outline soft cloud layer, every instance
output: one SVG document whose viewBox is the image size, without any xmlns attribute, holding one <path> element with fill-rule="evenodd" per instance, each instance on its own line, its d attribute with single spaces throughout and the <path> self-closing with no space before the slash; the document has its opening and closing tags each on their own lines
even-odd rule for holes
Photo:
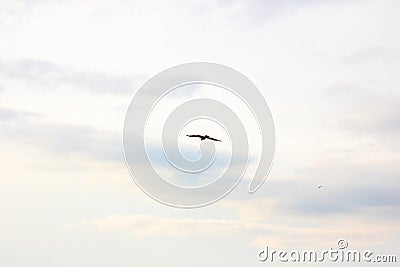
<svg viewBox="0 0 400 267">
<path fill-rule="evenodd" d="M 28 59 L 20 59 L 18 60 L 6 60 L 0 61 L 0 75 L 5 79 L 9 79 L 24 82 L 27 86 L 40 85 L 35 87 L 41 90 L 54 90 L 64 86 L 72 87 L 76 90 L 82 90 L 91 92 L 97 94 L 102 94 L 106 93 L 120 95 L 118 94 L 130 95 L 135 87 L 139 86 L 139 82 L 144 80 L 144 77 L 137 75 L 114 76 L 107 73 L 88 71 L 80 71 L 73 68 L 60 67 L 48 61 Z"/>
<path fill-rule="evenodd" d="M 254 215 L 266 209 L 275 214 L 272 208 L 267 207 L 261 200 L 244 205 L 237 202 L 227 206 L 231 208 L 242 207 L 246 208 L 241 214 L 241 219 L 237 220 L 207 219 L 186 219 L 157 217 L 143 214 L 129 215 L 109 215 L 103 218 L 88 220 L 75 223 L 67 223 L 66 228 L 70 231 L 94 228 L 101 231 L 121 232 L 129 235 L 133 238 L 146 238 L 156 236 L 171 237 L 176 238 L 210 235 L 221 238 L 244 235 L 247 237 L 247 242 L 256 247 L 263 247 L 267 243 L 278 248 L 293 248 L 297 246 L 312 248 L 332 247 L 340 236 L 349 240 L 353 246 L 370 246 L 378 247 L 391 237 L 391 233 L 399 230 L 396 221 L 385 223 L 385 227 L 377 230 L 376 223 L 380 221 L 368 214 L 358 217 L 349 216 L 352 220 L 342 216 L 326 218 L 319 222 L 310 220 L 306 218 L 298 221 L 296 226 L 290 226 L 286 223 L 279 224 L 274 217 L 261 215 L 254 221 Z M 248 216 L 252 217 L 252 221 L 247 220 Z M 370 221 L 365 224 L 364 220 Z M 366 237 L 365 233 L 370 233 Z"/>
<path fill-rule="evenodd" d="M 392 253 L 399 240 L 399 138 L 400 37 L 398 33 L 400 23 L 398 1 L 211 1 L 176 1 L 1 1 L 0 6 L 0 204 L 1 266 L 199 266 L 258 266 L 256 251 L 267 243 L 277 248 L 322 249 L 334 246 L 338 238 L 346 238 L 353 247 L 380 249 L 384 253 Z M 226 198 L 214 205 L 198 210 L 178 210 L 165 207 L 150 199 L 136 187 L 123 163 L 122 146 L 122 131 L 125 112 L 132 96 L 145 79 L 171 66 L 194 61 L 211 61 L 231 66 L 248 76 L 261 90 L 270 106 L 276 123 L 277 147 L 275 161 L 270 176 L 260 191 L 250 197 L 247 193 L 248 181 L 244 181 Z"/>
<path fill-rule="evenodd" d="M 118 133 L 99 131 L 89 126 L 51 123 L 33 121 L 29 118 L 35 118 L 38 114 L 10 109 L 0 108 L 0 124 L 2 128 L 0 135 L 4 141 L 14 140 L 18 142 L 22 142 L 26 145 L 48 150 L 60 157 L 78 155 L 83 155 L 100 160 L 117 161 L 123 162 L 122 150 L 120 146 L 120 139 Z"/>
</svg>

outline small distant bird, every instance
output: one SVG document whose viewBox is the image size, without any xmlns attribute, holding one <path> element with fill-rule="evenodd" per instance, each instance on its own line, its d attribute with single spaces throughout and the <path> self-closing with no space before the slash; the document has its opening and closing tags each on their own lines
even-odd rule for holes
<svg viewBox="0 0 400 267">
<path fill-rule="evenodd" d="M 319 188 L 323 187 L 321 186 L 321 185 L 317 187 Z"/>
<path fill-rule="evenodd" d="M 197 137 L 201 139 L 201 141 L 202 141 L 206 139 L 212 140 L 213 141 L 222 142 L 222 141 L 211 137 L 207 135 L 187 135 L 185 136 L 192 137 Z"/>
</svg>

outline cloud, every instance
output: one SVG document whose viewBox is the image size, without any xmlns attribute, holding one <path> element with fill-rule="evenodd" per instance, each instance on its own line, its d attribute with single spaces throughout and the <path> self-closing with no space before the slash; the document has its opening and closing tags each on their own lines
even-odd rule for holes
<svg viewBox="0 0 400 267">
<path fill-rule="evenodd" d="M 127 95 L 132 94 L 135 88 L 144 80 L 144 76 L 136 75 L 112 75 L 107 73 L 82 70 L 78 70 L 71 67 L 62 67 L 48 61 L 33 59 L 16 59 L 12 60 L 0 60 L 0 76 L 10 79 L 25 82 L 29 84 L 33 83 L 37 85 L 36 88 L 45 89 L 56 89 L 63 86 L 69 86 L 77 89 L 100 94 L 114 94 Z"/>
<path fill-rule="evenodd" d="M 255 243 L 261 246 L 271 242 L 277 245 L 293 247 L 311 247 L 332 246 L 337 239 L 344 238 L 354 245 L 360 245 L 364 246 L 368 244 L 380 246 L 393 238 L 398 238 L 398 214 L 400 210 L 400 206 L 390 206 L 382 207 L 374 206 L 359 208 L 351 212 L 335 213 L 316 213 L 312 214 L 309 210 L 304 209 L 295 210 L 280 204 L 286 200 L 282 198 L 265 197 L 260 199 L 232 200 L 222 202 L 221 205 L 228 209 L 238 212 L 238 220 L 255 223 L 267 224 L 272 227 L 268 230 L 260 228 L 254 236 Z M 338 206 L 350 205 L 353 203 L 346 203 L 338 199 Z M 299 201 L 299 206 L 306 207 L 306 203 Z M 297 196 L 291 196 L 294 202 L 298 200 Z M 377 227 L 377 225 L 385 225 L 385 227 Z M 321 200 L 315 199 L 316 203 Z M 319 192 L 320 196 L 324 193 Z M 273 229 L 276 231 L 269 231 Z"/>
<path fill-rule="evenodd" d="M 267 243 L 291 247 L 321 244 L 333 246 L 339 237 L 345 237 L 352 244 L 382 243 L 395 245 L 399 237 L 399 197 L 398 87 L 399 83 L 397 71 L 398 23 L 398 2 L 360 1 L 327 2 L 299 1 L 251 1 L 234 1 L 197 3 L 142 1 L 107 2 L 61 1 L 54 3 L 37 0 L 30 10 L 22 10 L 13 2 L 1 9 L 0 40 L 0 76 L 5 90 L 1 95 L 2 105 L 8 104 L 0 112 L 0 139 L 14 155 L 11 159 L 4 148 L 2 164 L 7 167 L 2 179 L 15 186 L 1 185 L 8 211 L 0 224 L 7 238 L 2 243 L 6 253 L 1 265 L 12 265 L 21 253 L 29 254 L 28 261 L 44 266 L 49 263 L 47 256 L 41 261 L 41 249 L 53 250 L 70 265 L 98 266 L 119 259 L 123 265 L 149 265 L 148 259 L 138 259 L 138 255 L 154 255 L 154 241 L 159 242 L 167 235 L 166 244 L 177 251 L 175 256 L 168 248 L 166 255 L 171 265 L 188 266 L 180 260 L 185 252 L 194 249 L 197 258 L 208 258 L 211 264 L 194 263 L 209 267 L 228 256 L 235 266 L 252 265 L 243 253 L 249 240 L 260 248 Z M 123 112 L 112 112 L 111 106 L 123 106 L 139 77 L 123 74 L 132 72 L 151 75 L 173 65 L 196 60 L 218 62 L 238 69 L 251 78 L 267 96 L 276 120 L 278 141 L 276 160 L 269 178 L 256 194 L 248 195 L 245 180 L 229 196 L 214 205 L 194 211 L 171 210 L 151 200 L 131 183 L 127 171 L 122 164 L 110 164 L 115 170 L 103 171 L 104 161 L 122 161 L 121 133 L 112 131 L 122 128 L 118 121 Z M 192 247 L 197 245 L 195 235 L 200 235 L 217 248 L 211 251 L 220 254 L 219 259 L 210 254 L 210 248 L 204 245 L 204 257 Z M 65 221 L 73 221 L 68 229 L 77 233 L 63 237 L 58 231 Z M 116 233 L 122 233 L 123 238 L 132 237 L 129 245 L 119 243 Z M 92 163 L 90 159 L 97 159 L 98 163 L 84 171 L 75 167 Z M 23 109 L 47 115 L 38 119 L 24 113 Z M 232 251 L 218 242 L 232 243 L 239 249 Z M 176 218 L 172 214 L 180 216 L 196 215 L 200 219 Z M 85 258 L 98 259 L 98 264 L 83 262 Z M 334 86 L 330 92 L 319 93 L 328 85 Z M 58 181 L 70 176 L 67 187 Z M 26 214 L 34 215 L 32 220 L 21 220 Z M 55 242 L 66 244 L 65 250 L 55 246 Z M 25 152 L 35 149 L 34 160 Z M 27 168 L 18 168 L 24 160 L 29 163 Z M 121 253 L 121 247 L 137 253 Z M 131 184 L 134 192 L 123 194 Z M 103 174 L 103 180 L 93 179 L 99 173 Z M 252 247 L 249 258 L 255 256 L 256 250 Z M 125 179 L 123 183 L 115 183 L 113 179 Z M 39 240 L 42 246 L 29 246 Z M 80 248 L 89 240 L 94 243 Z M 132 243 L 137 243 L 138 249 L 133 249 Z M 43 166 L 51 166 L 46 172 Z"/>
<path fill-rule="evenodd" d="M 85 226 L 92 226 L 100 230 L 111 231 L 120 231 L 127 232 L 133 236 L 144 237 L 157 235 L 174 236 L 186 236 L 201 235 L 213 233 L 228 234 L 237 233 L 241 233 L 244 231 L 252 231 L 262 229 L 270 229 L 271 227 L 266 224 L 254 223 L 245 223 L 240 221 L 212 219 L 193 219 L 163 218 L 150 215 L 141 214 L 133 215 L 119 215 L 113 214 L 99 219 L 87 220 L 76 223 L 70 223 L 66 225 L 69 228 Z"/>
<path fill-rule="evenodd" d="M 200 219 L 160 217 L 144 214 L 131 214 L 125 215 L 111 214 L 102 218 L 86 220 L 66 224 L 65 227 L 71 231 L 94 228 L 101 231 L 112 232 L 118 232 L 129 235 L 134 238 L 146 238 L 154 236 L 161 237 L 173 237 L 177 238 L 209 235 L 228 236 L 246 236 L 249 243 L 255 246 L 261 247 L 267 244 L 276 246 L 298 248 L 304 247 L 313 248 L 320 248 L 324 246 L 333 246 L 339 238 L 346 237 L 352 244 L 373 244 L 378 245 L 394 231 L 399 230 L 396 222 L 386 223 L 386 227 L 378 230 L 375 226 L 376 221 L 365 222 L 358 217 L 336 217 L 334 221 L 324 220 L 322 224 L 318 219 L 312 221 L 298 217 L 291 217 L 289 221 L 279 223 L 272 217 L 264 218 L 263 222 L 250 220 L 244 217 L 236 220 L 220 219 Z M 233 204 L 245 209 L 243 215 L 248 213 L 254 216 L 256 210 L 237 202 Z M 371 233 L 367 237 L 365 233 Z M 263 207 L 258 205 L 259 209 Z"/>
<path fill-rule="evenodd" d="M 328 102 L 335 112 L 335 116 L 332 126 L 342 131 L 355 133 L 360 136 L 371 135 L 379 136 L 398 135 L 400 128 L 400 112 L 398 108 L 400 95 L 388 85 L 381 82 L 369 83 L 365 82 L 344 81 L 338 82 L 331 85 L 322 92 L 322 101 Z"/>
<path fill-rule="evenodd" d="M 266 182 L 260 192 L 255 196 L 247 196 L 241 192 L 242 198 L 234 193 L 222 201 L 245 201 L 251 199 L 261 201 L 257 204 L 260 208 L 256 211 L 251 211 L 258 216 L 263 214 L 267 219 L 273 210 L 273 214 L 279 214 L 279 216 L 287 216 L 300 217 L 304 216 L 312 218 L 327 218 L 333 216 L 352 216 L 356 214 L 361 214 L 366 211 L 373 210 L 389 220 L 400 218 L 392 211 L 400 211 L 400 189 L 396 184 L 396 180 L 399 174 L 394 174 L 390 177 L 388 173 L 383 171 L 379 174 L 366 171 L 356 175 L 352 172 L 346 175 L 345 170 L 339 173 L 329 174 L 329 170 L 325 169 L 321 170 L 315 175 L 308 174 L 308 177 L 296 177 L 286 180 L 278 180 L 273 177 Z M 379 182 L 381 177 L 385 177 L 385 183 Z M 318 188 L 319 184 L 323 187 Z M 338 165 L 337 168 L 343 168 Z"/>
<path fill-rule="evenodd" d="M 385 46 L 377 45 L 375 46 L 371 46 L 354 52 L 344 57 L 344 63 L 351 64 L 372 64 L 382 62 L 392 62 L 399 61 L 400 55 L 397 51 L 383 47 Z"/>
<path fill-rule="evenodd" d="M 29 120 L 33 116 L 38 116 L 37 114 L 11 109 L 0 108 L 0 125 L 2 129 L 0 133 L 0 137 L 20 141 L 29 146 L 35 146 L 49 150 L 62 157 L 77 153 L 97 159 L 102 160 L 119 161 L 123 160 L 121 135 L 112 132 L 100 131 L 90 126 L 67 124 L 36 121 Z"/>
<path fill-rule="evenodd" d="M 250 0 L 245 2 L 241 1 L 229 0 L 220 0 L 218 2 L 220 8 L 231 10 L 228 14 L 233 18 L 237 20 L 242 21 L 254 27 L 262 27 L 266 23 L 278 17 L 284 17 L 290 14 L 294 13 L 300 9 L 312 5 L 315 9 L 315 6 L 319 5 L 323 5 L 330 4 L 331 1 L 320 2 L 315 0 L 303 0 L 299 1 L 293 0 L 276 1 L 270 0 Z"/>
<path fill-rule="evenodd" d="M 36 117 L 40 116 L 39 114 L 32 112 L 23 111 L 7 108 L 1 107 L 0 105 L 0 121 L 12 120 L 23 117 Z"/>
</svg>

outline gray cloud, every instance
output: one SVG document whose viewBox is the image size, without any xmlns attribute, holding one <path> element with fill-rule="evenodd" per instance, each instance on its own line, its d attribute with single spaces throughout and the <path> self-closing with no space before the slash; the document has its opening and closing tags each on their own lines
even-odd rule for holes
<svg viewBox="0 0 400 267">
<path fill-rule="evenodd" d="M 127 76 L 122 75 L 118 76 L 100 72 L 88 71 L 82 71 L 69 67 L 62 67 L 47 61 L 32 59 L 20 59 L 18 60 L 0 60 L 0 76 L 11 79 L 40 85 L 39 88 L 44 89 L 48 88 L 55 89 L 63 85 L 71 86 L 81 90 L 95 93 L 124 94 L 131 94 L 138 85 L 144 80 L 144 76 L 136 75 Z"/>
<path fill-rule="evenodd" d="M 261 189 L 259 197 L 274 200 L 274 205 L 272 209 L 296 215 L 311 216 L 318 216 L 355 214 L 363 211 L 373 210 L 387 217 L 398 217 L 398 215 L 391 214 L 391 210 L 400 210 L 400 187 L 397 182 L 400 171 L 391 169 L 386 166 L 390 164 L 377 162 L 368 164 L 357 164 L 350 162 L 347 164 L 336 164 L 332 157 L 332 164 L 328 166 L 310 168 L 290 179 L 281 180 L 271 177 Z M 323 187 L 318 188 L 319 184 Z"/>
<path fill-rule="evenodd" d="M 253 196 L 242 194 L 243 197 L 234 197 L 239 195 L 236 188 L 225 200 L 220 201 L 222 205 L 231 201 L 237 204 L 237 208 L 240 209 L 241 202 L 244 205 L 253 203 L 254 209 L 252 214 L 256 217 L 262 220 L 279 220 L 283 218 L 290 219 L 299 219 L 303 218 L 305 221 L 317 219 L 324 220 L 327 218 L 342 218 L 365 215 L 372 218 L 385 218 L 385 220 L 395 222 L 399 220 L 400 202 L 400 187 L 389 185 L 389 182 L 375 185 L 366 183 L 357 185 L 354 181 L 348 184 L 335 185 L 300 179 L 288 181 L 277 181 L 272 178 L 265 183 L 260 192 Z M 383 179 L 384 176 L 379 176 L 375 179 Z M 322 188 L 316 188 L 322 183 Z M 352 176 L 360 180 L 361 177 Z"/>
<path fill-rule="evenodd" d="M 375 45 L 377 46 L 366 47 L 368 48 L 361 49 L 353 53 L 343 57 L 344 63 L 349 64 L 365 64 L 382 61 L 387 62 L 398 61 L 400 58 L 400 54 L 397 52 L 380 45 Z"/>
<path fill-rule="evenodd" d="M 398 107 L 400 104 L 400 96 L 396 91 L 386 87 L 382 83 L 381 85 L 373 84 L 362 84 L 350 81 L 334 83 L 323 91 L 321 100 L 329 104 L 324 107 L 330 109 L 330 113 L 336 116 L 331 118 L 331 127 L 344 131 L 353 133 L 361 136 L 372 135 L 379 137 L 398 134 L 400 130 L 400 111 Z"/>
<path fill-rule="evenodd" d="M 16 110 L 0 108 L 0 126 L 2 130 L 0 133 L 0 137 L 17 140 L 22 142 L 27 145 L 31 146 L 35 146 L 46 149 L 56 154 L 61 157 L 76 154 L 81 154 L 96 159 L 110 161 L 123 161 L 121 134 L 109 132 L 100 131 L 88 126 L 67 124 L 42 122 L 33 122 L 29 119 L 33 116 L 37 116 L 37 114 Z"/>
<path fill-rule="evenodd" d="M 39 114 L 32 112 L 22 111 L 8 108 L 0 107 L 0 121 L 10 120 L 17 119 L 23 117 L 36 117 L 40 116 Z"/>
</svg>

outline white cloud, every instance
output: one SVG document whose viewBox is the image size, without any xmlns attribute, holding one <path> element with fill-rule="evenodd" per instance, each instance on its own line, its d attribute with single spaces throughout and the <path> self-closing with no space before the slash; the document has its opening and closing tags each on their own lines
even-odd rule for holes
<svg viewBox="0 0 400 267">
<path fill-rule="evenodd" d="M 232 236 L 245 236 L 248 243 L 256 247 L 262 247 L 267 244 L 280 248 L 317 248 L 321 249 L 336 246 L 336 241 L 341 238 L 346 238 L 353 246 L 363 246 L 378 247 L 383 245 L 386 239 L 390 238 L 399 228 L 395 221 L 386 224 L 385 228 L 376 229 L 376 223 L 380 223 L 380 220 L 369 215 L 357 216 L 338 216 L 322 219 L 294 218 L 294 221 L 277 223 L 276 213 L 261 217 L 256 222 L 249 219 L 258 212 L 266 208 L 265 203 L 258 201 L 249 205 L 235 202 L 231 203 L 237 207 L 244 208 L 241 218 L 237 220 L 209 219 L 196 219 L 159 217 L 145 214 L 123 215 L 112 214 L 105 217 L 66 224 L 65 227 L 70 231 L 78 231 L 89 228 L 94 228 L 101 231 L 118 232 L 129 235 L 133 238 L 166 237 L 212 236 L 217 237 Z M 371 220 L 366 223 L 366 219 Z M 262 204 L 257 206 L 253 204 Z"/>
<path fill-rule="evenodd" d="M 140 215 L 119 215 L 113 214 L 104 218 L 82 221 L 82 222 L 66 224 L 68 228 L 87 226 L 94 226 L 100 230 L 115 231 L 122 231 L 140 237 L 164 235 L 167 236 L 186 236 L 212 234 L 226 234 L 243 233 L 243 231 L 250 231 L 270 228 L 271 226 L 265 225 L 258 223 L 245 223 L 240 221 L 209 219 L 187 219 L 165 218 L 142 214 Z"/>
<path fill-rule="evenodd" d="M 103 94 L 130 95 L 138 85 L 144 81 L 144 77 L 137 75 L 111 75 L 107 73 L 90 71 L 81 71 L 71 68 L 61 67 L 47 61 L 28 59 L 20 59 L 16 60 L 0 60 L 0 75 L 5 79 L 9 79 L 24 82 L 26 87 L 32 86 L 34 84 L 33 88 L 44 90 L 55 90 L 60 87 L 67 86 L 73 89 L 78 90 L 88 91 L 94 94 Z"/>
</svg>

